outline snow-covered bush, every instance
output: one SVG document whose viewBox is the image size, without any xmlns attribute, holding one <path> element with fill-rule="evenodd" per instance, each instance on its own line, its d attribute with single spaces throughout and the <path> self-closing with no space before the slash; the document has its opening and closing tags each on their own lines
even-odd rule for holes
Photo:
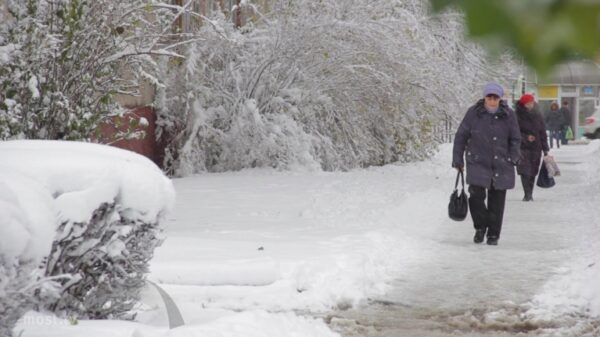
<svg viewBox="0 0 600 337">
<path fill-rule="evenodd" d="M 0 163 L 0 231 L 0 336 L 11 336 L 11 331 L 15 323 L 23 313 L 39 303 L 35 295 L 36 290 L 43 286 L 48 294 L 52 289 L 45 284 L 43 258 L 48 255 L 58 220 L 50 193 L 36 181 L 18 171 L 5 167 Z"/>
<path fill-rule="evenodd" d="M 142 78 L 154 82 L 152 54 L 173 55 L 172 51 L 165 48 L 173 42 L 170 27 L 179 7 L 165 7 L 161 0 L 127 0 L 123 1 L 105 0 L 6 0 L 5 5 L 8 12 L 0 11 L 0 95 L 0 139 L 22 138 L 37 139 L 89 139 L 99 123 L 110 121 L 110 117 L 124 112 L 114 101 L 117 94 L 138 95 Z"/>
<path fill-rule="evenodd" d="M 150 160 L 132 152 L 95 144 L 53 141 L 9 141 L 0 143 L 0 155 L 3 159 L 2 165 L 36 178 L 39 183 L 47 188 L 53 198 L 52 202 L 58 213 L 58 226 L 53 227 L 54 241 L 45 253 L 46 259 L 44 267 L 45 276 L 59 282 L 58 297 L 40 288 L 36 295 L 42 306 L 59 314 L 85 318 L 103 318 L 120 316 L 131 308 L 138 298 L 154 248 L 160 244 L 161 224 L 167 211 L 172 207 L 174 200 L 174 190 L 172 184 Z"/>
<path fill-rule="evenodd" d="M 53 244 L 46 271 L 48 276 L 71 275 L 70 279 L 64 283 L 64 290 L 59 298 L 47 305 L 52 311 L 87 318 L 105 318 L 118 316 L 130 310 L 139 298 L 139 292 L 145 283 L 145 275 L 148 271 L 148 263 L 156 246 L 160 244 L 160 229 L 158 221 L 147 223 L 135 218 L 131 219 L 120 213 L 120 206 L 114 202 L 101 204 L 93 213 L 89 221 L 81 222 L 66 221 L 61 224 L 58 235 Z"/>
<path fill-rule="evenodd" d="M 236 31 L 228 20 L 218 15 L 200 29 L 201 41 L 189 47 L 186 60 L 180 68 L 166 67 L 163 75 L 167 84 L 158 101 L 162 131 L 172 138 L 168 146 L 165 166 L 174 172 L 183 175 L 199 171 L 220 171 L 261 166 L 288 168 L 298 165 L 334 170 L 418 159 L 428 155 L 435 146 L 433 133 L 436 125 L 463 112 L 479 93 L 483 82 L 512 76 L 486 60 L 486 56 L 479 48 L 463 41 L 462 15 L 450 12 L 436 17 L 428 16 L 428 1 L 351 0 L 347 1 L 326 0 L 322 1 L 275 1 L 272 12 L 256 16 L 261 19 Z"/>
</svg>

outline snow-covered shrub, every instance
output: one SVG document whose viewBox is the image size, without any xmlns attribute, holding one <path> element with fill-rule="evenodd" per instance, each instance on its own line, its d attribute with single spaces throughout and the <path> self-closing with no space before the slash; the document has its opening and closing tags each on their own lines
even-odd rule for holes
<svg viewBox="0 0 600 337">
<path fill-rule="evenodd" d="M 47 295 L 56 295 L 56 289 L 45 283 L 43 259 L 47 256 L 58 221 L 50 193 L 46 190 L 35 180 L 7 167 L 0 163 L 0 232 L 0 336 L 11 336 L 13 326 L 23 313 L 39 303 L 35 293 L 39 288 L 44 288 Z"/>
<path fill-rule="evenodd" d="M 189 48 L 186 61 L 179 69 L 167 65 L 164 70 L 167 85 L 161 93 L 160 116 L 158 123 L 164 132 L 175 137 L 168 147 L 165 166 L 181 175 L 202 170 L 222 170 L 267 166 L 318 165 L 312 155 L 312 136 L 303 131 L 303 125 L 290 114 L 278 111 L 275 102 L 270 102 L 280 83 L 276 80 L 277 73 L 282 76 L 286 65 L 276 60 L 282 56 L 278 50 L 267 56 L 262 48 L 269 48 L 258 41 L 268 31 L 248 32 L 253 37 L 247 38 L 220 14 L 209 24 L 204 25 L 199 33 L 203 41 Z"/>
<path fill-rule="evenodd" d="M 120 206 L 115 202 L 101 204 L 92 214 L 91 218 L 84 222 L 65 221 L 60 226 L 48 260 L 46 272 L 48 276 L 70 275 L 70 279 L 65 283 L 61 296 L 51 303 L 45 303 L 52 311 L 87 318 L 105 318 L 118 316 L 130 310 L 139 298 L 139 292 L 145 283 L 145 275 L 148 271 L 148 264 L 154 250 L 160 243 L 160 229 L 158 221 L 148 223 L 135 218 L 129 219 L 126 214 L 119 214 Z"/>
<path fill-rule="evenodd" d="M 168 44 L 173 42 L 170 33 L 171 23 L 179 9 L 167 7 L 159 0 L 127 0 L 123 1 L 103 0 L 6 0 L 6 12 L 0 10 L 0 96 L 0 139 L 22 138 L 37 139 L 89 139 L 99 123 L 111 121 L 110 117 L 125 112 L 115 101 L 117 94 L 138 95 L 142 78 L 154 82 L 154 64 L 150 54 L 173 55 L 172 51 L 164 49 Z"/>
<path fill-rule="evenodd" d="M 474 101 L 486 81 L 513 76 L 489 61 L 480 49 L 463 41 L 462 18 L 458 13 L 447 13 L 434 17 L 428 16 L 428 1 L 351 0 L 347 1 L 275 1 L 272 12 L 259 15 L 260 20 L 236 31 L 227 19 L 217 15 L 200 29 L 201 41 L 190 46 L 186 53 L 187 58 L 180 68 L 165 67 L 163 77 L 167 84 L 158 99 L 159 121 L 163 132 L 171 137 L 164 166 L 181 175 L 202 171 L 220 171 L 262 166 L 288 168 L 298 165 L 333 170 L 419 159 L 428 155 L 435 147 L 434 127 L 445 119 L 458 116 Z"/>
<path fill-rule="evenodd" d="M 49 236 L 55 240 L 46 252 L 45 271 L 46 277 L 59 282 L 59 296 L 53 296 L 43 289 L 37 292 L 38 299 L 42 306 L 59 314 L 84 318 L 102 318 L 119 316 L 131 308 L 137 299 L 155 247 L 160 244 L 161 225 L 168 210 L 172 207 L 174 200 L 174 190 L 172 184 L 150 160 L 132 152 L 95 144 L 57 141 L 0 141 L 0 154 L 6 166 L 34 177 L 48 189 L 53 198 L 52 202 L 58 213 L 58 225 L 53 228 L 55 234 Z"/>
</svg>

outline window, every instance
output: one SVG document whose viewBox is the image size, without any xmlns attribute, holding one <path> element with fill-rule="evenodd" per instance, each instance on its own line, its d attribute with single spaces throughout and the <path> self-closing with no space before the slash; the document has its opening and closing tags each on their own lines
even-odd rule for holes
<svg viewBox="0 0 600 337">
<path fill-rule="evenodd" d="M 582 86 L 581 89 L 581 96 L 590 97 L 596 97 L 597 95 L 597 87 L 593 86 Z"/>
</svg>

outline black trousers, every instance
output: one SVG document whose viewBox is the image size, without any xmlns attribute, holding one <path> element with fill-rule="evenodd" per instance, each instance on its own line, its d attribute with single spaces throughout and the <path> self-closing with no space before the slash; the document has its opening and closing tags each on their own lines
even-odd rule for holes
<svg viewBox="0 0 600 337">
<path fill-rule="evenodd" d="M 499 238 L 502 226 L 505 204 L 506 194 L 506 190 L 497 190 L 494 188 L 487 189 L 479 186 L 469 185 L 469 203 L 470 213 L 476 230 L 482 229 L 487 230 L 487 238 Z M 486 197 L 487 199 L 487 206 L 486 203 Z"/>
<path fill-rule="evenodd" d="M 525 196 L 526 197 L 532 197 L 533 190 L 535 185 L 535 176 L 533 176 L 521 175 L 521 180 Z"/>
</svg>

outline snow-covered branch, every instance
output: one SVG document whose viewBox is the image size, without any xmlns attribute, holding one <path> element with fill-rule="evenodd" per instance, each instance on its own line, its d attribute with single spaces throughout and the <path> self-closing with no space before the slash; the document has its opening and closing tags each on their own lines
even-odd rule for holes
<svg viewBox="0 0 600 337">
<path fill-rule="evenodd" d="M 427 2 L 422 0 L 396 1 L 364 0 L 332 1 L 275 1 L 272 12 L 268 14 L 268 24 L 254 24 L 237 31 L 218 16 L 209 20 L 221 29 L 204 28 L 197 34 L 206 39 L 204 43 L 188 45 L 188 59 L 180 72 L 165 74 L 165 78 L 172 76 L 160 103 L 162 117 L 175 135 L 166 165 L 182 175 L 205 170 L 218 171 L 260 166 L 284 168 L 300 166 L 340 169 L 418 159 L 428 155 L 435 146 L 435 126 L 462 113 L 473 101 L 480 85 L 491 79 L 501 80 L 505 69 L 491 64 L 481 50 L 463 40 L 462 16 L 457 13 L 444 13 L 439 17 L 429 17 Z"/>
</svg>

